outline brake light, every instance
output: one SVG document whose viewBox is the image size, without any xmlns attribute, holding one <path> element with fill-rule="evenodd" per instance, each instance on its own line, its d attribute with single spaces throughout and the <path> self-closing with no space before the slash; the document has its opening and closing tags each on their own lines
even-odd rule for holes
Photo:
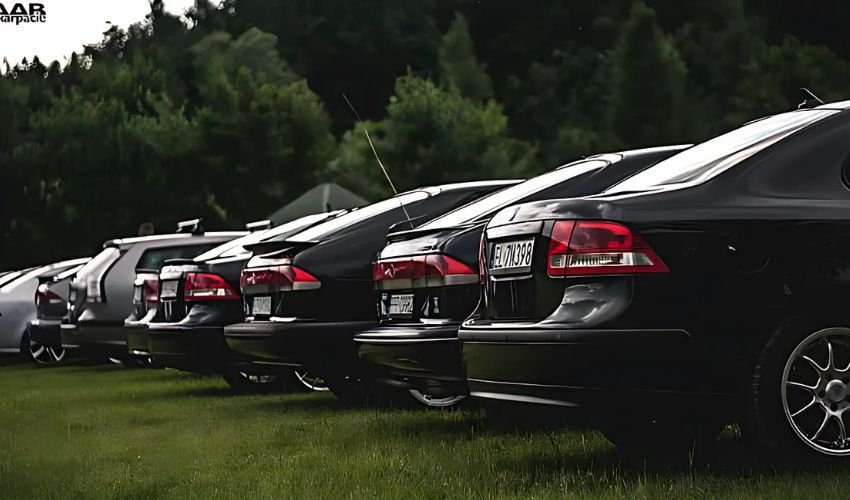
<svg viewBox="0 0 850 500">
<path fill-rule="evenodd" d="M 293 265 L 288 264 L 259 268 L 247 268 L 242 271 L 240 278 L 240 286 L 244 294 L 255 293 L 264 293 L 280 291 L 293 291 L 315 289 L 322 287 L 320 281 L 310 273 Z"/>
<path fill-rule="evenodd" d="M 622 224 L 606 221 L 556 221 L 551 234 L 547 262 L 547 269 L 549 276 L 654 273 L 670 272 L 668 268 L 658 256 L 640 236 Z"/>
<path fill-rule="evenodd" d="M 46 304 L 55 304 L 62 303 L 63 299 L 58 295 L 49 289 L 48 285 L 46 283 L 38 286 L 35 298 L 36 306 L 40 307 Z"/>
<path fill-rule="evenodd" d="M 449 256 L 442 254 L 429 254 L 401 258 L 380 260 L 373 264 L 373 279 L 376 289 L 382 290 L 406 288 L 415 288 L 434 287 L 475 283 L 479 281 L 478 273 L 467 265 Z"/>
<path fill-rule="evenodd" d="M 159 282 L 158 277 L 156 278 L 145 279 L 142 284 L 144 301 L 148 304 L 156 303 L 158 299 L 158 286 Z"/>
<path fill-rule="evenodd" d="M 215 274 L 205 273 L 188 273 L 184 287 L 184 300 L 189 301 L 212 300 L 229 300 L 240 299 L 240 295 L 236 292 L 224 278 Z"/>
</svg>

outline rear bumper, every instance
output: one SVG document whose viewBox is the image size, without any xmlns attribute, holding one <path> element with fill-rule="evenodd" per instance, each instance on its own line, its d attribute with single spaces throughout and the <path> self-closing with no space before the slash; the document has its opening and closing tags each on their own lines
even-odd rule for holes
<svg viewBox="0 0 850 500">
<path fill-rule="evenodd" d="M 702 369 L 710 361 L 702 359 L 689 334 L 683 330 L 603 330 L 550 328 L 537 325 L 499 327 L 491 325 L 479 327 L 466 324 L 459 331 L 471 396 L 479 398 L 572 407 L 621 407 L 631 400 L 642 406 L 679 399 L 703 399 L 708 396 L 725 396 L 729 394 L 713 385 Z"/>
<path fill-rule="evenodd" d="M 224 337 L 231 352 L 233 361 L 238 365 L 250 365 L 253 370 L 264 367 L 270 370 L 306 366 L 315 371 L 327 373 L 349 372 L 357 368 L 357 354 L 356 345 L 353 340 L 354 335 L 375 325 L 373 321 L 325 322 L 292 321 L 288 322 L 268 321 L 254 321 L 230 325 L 224 328 Z"/>
<path fill-rule="evenodd" d="M 35 319 L 30 322 L 28 326 L 28 333 L 31 340 L 47 347 L 58 348 L 62 347 L 61 324 L 61 320 L 55 320 Z"/>
<path fill-rule="evenodd" d="M 145 321 L 136 321 L 126 320 L 124 324 L 128 353 L 132 356 L 149 356 L 148 335 L 147 328 L 149 324 Z"/>
<path fill-rule="evenodd" d="M 109 324 L 60 324 L 62 346 L 67 349 L 80 348 L 97 353 L 125 356 L 127 351 L 127 335 L 123 323 Z"/>
<path fill-rule="evenodd" d="M 358 354 L 365 370 L 376 380 L 390 386 L 406 389 L 416 389 L 432 395 L 455 395 L 468 393 L 458 334 L 459 323 L 442 325 L 410 325 L 384 326 L 364 331 L 355 336 L 355 340 L 359 347 Z"/>
<path fill-rule="evenodd" d="M 186 326 L 175 323 L 149 323 L 147 330 L 149 353 L 154 358 L 158 365 L 175 368 L 186 371 L 209 374 L 221 372 L 229 358 L 229 351 L 224 340 L 224 326 Z"/>
</svg>

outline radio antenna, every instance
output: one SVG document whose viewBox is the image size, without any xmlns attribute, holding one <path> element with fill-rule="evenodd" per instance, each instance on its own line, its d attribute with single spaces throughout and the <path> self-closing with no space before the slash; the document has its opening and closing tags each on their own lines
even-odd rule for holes
<svg viewBox="0 0 850 500">
<path fill-rule="evenodd" d="M 341 93 L 344 99 L 352 111 L 358 122 L 364 123 L 363 129 L 368 143 L 379 166 L 385 177 L 395 196 L 399 194 L 386 169 L 379 156 L 363 120 L 361 118 L 359 114 L 345 93 Z M 399 199 L 399 203 L 411 229 L 415 228 L 413 222 L 403 202 Z"/>
</svg>

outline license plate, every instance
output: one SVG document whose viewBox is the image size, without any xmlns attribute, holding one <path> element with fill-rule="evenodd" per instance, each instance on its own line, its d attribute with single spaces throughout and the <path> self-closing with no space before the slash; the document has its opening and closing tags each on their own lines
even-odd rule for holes
<svg viewBox="0 0 850 500">
<path fill-rule="evenodd" d="M 264 315 L 268 316 L 271 312 L 271 297 L 267 296 L 259 296 L 253 298 L 252 311 L 254 315 Z"/>
<path fill-rule="evenodd" d="M 142 287 L 140 286 L 134 286 L 134 294 L 133 298 L 134 302 L 138 302 L 137 303 L 142 301 Z"/>
<path fill-rule="evenodd" d="M 177 298 L 177 291 L 179 282 L 175 280 L 171 281 L 162 281 L 160 287 L 161 285 L 161 289 L 160 296 L 162 298 Z"/>
<path fill-rule="evenodd" d="M 526 240 L 513 241 L 495 244 L 494 247 L 490 265 L 490 269 L 506 269 L 530 267 L 533 253 L 534 239 L 528 239 Z"/>
<path fill-rule="evenodd" d="M 399 315 L 413 315 L 414 294 L 399 294 L 390 296 L 389 314 L 390 316 Z"/>
</svg>

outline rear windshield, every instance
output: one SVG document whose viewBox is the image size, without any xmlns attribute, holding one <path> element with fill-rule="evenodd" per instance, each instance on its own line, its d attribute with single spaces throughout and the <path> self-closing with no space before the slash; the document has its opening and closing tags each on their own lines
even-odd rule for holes
<svg viewBox="0 0 850 500">
<path fill-rule="evenodd" d="M 32 279 L 42 277 L 49 278 L 62 273 L 67 270 L 72 268 L 77 269 L 82 265 L 78 262 L 63 262 L 31 269 L 25 272 L 11 273 L 16 275 L 8 280 L 2 278 L 2 287 L 0 287 L 0 293 L 8 293 L 22 284 Z"/>
<path fill-rule="evenodd" d="M 196 257 L 195 261 L 204 261 L 219 258 L 234 257 L 248 252 L 244 246 L 267 240 L 282 235 L 288 235 L 329 218 L 334 217 L 344 212 L 343 210 L 336 211 L 309 215 L 270 229 L 253 232 L 247 235 L 218 246 Z"/>
<path fill-rule="evenodd" d="M 637 191 L 644 191 L 667 186 L 701 182 L 714 177 L 767 147 L 819 120 L 838 112 L 834 109 L 809 109 L 790 112 L 768 117 L 748 124 L 690 148 L 639 173 L 608 189 L 604 194 L 613 194 Z"/>
<path fill-rule="evenodd" d="M 528 180 L 475 201 L 446 214 L 422 226 L 418 229 L 438 229 L 456 227 L 488 216 L 497 210 L 543 190 L 589 172 L 600 169 L 609 164 L 606 160 L 597 159 L 578 162 L 564 166 L 553 171 Z"/>
<path fill-rule="evenodd" d="M 412 191 L 352 211 L 299 233 L 292 237 L 284 235 L 269 239 L 268 241 L 280 241 L 285 239 L 304 242 L 320 240 L 342 229 L 397 208 L 402 204 L 408 204 L 423 200 L 430 196 L 426 191 Z"/>
<path fill-rule="evenodd" d="M 144 252 L 140 258 L 138 263 L 136 269 L 160 270 L 163 266 L 165 261 L 171 259 L 192 259 L 200 253 L 207 251 L 219 245 L 217 241 L 216 243 L 211 243 L 186 246 L 157 248 L 149 249 Z"/>
</svg>

